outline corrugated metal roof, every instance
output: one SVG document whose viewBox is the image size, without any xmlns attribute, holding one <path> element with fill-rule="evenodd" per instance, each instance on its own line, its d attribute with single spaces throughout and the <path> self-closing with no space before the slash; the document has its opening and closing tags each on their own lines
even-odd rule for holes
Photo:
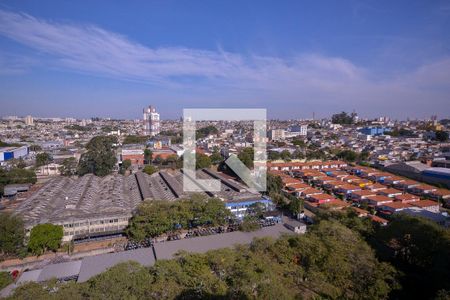
<svg viewBox="0 0 450 300">
<path fill-rule="evenodd" d="M 37 269 L 39 270 L 33 270 L 24 272 L 19 278 L 16 283 L 17 284 L 34 281 L 35 282 L 37 281 L 42 269 Z"/>
<path fill-rule="evenodd" d="M 81 262 L 81 266 L 78 279 L 78 282 L 84 282 L 88 280 L 92 277 L 97 275 L 118 264 L 123 262 L 130 261 L 135 261 L 139 263 L 144 266 L 149 266 L 153 265 L 155 261 L 153 252 L 152 248 L 143 248 L 139 249 L 115 253 L 111 253 L 88 257 L 85 257 Z"/>
<path fill-rule="evenodd" d="M 51 264 L 44 267 L 38 277 L 37 281 L 44 281 L 48 280 L 52 278 L 62 279 L 71 277 L 75 277 L 79 275 L 81 264 L 81 260 L 73 261 L 55 264 Z"/>
<path fill-rule="evenodd" d="M 198 253 L 203 253 L 212 250 L 232 247 L 237 244 L 250 244 L 254 238 L 269 237 L 277 238 L 284 233 L 293 233 L 281 224 L 276 224 L 278 225 L 263 228 L 260 230 L 252 232 L 244 232 L 238 231 L 227 233 L 207 236 L 160 243 L 156 243 L 154 246 L 157 259 L 170 259 L 174 258 L 175 254 L 180 251 L 184 251 Z"/>
</svg>

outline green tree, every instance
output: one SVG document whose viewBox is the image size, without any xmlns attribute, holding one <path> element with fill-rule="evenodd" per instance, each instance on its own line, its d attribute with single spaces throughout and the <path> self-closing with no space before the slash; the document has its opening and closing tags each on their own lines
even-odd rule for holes
<svg viewBox="0 0 450 300">
<path fill-rule="evenodd" d="M 223 157 L 222 157 L 218 151 L 214 151 L 210 157 L 211 163 L 214 165 L 218 165 L 224 161 Z"/>
<path fill-rule="evenodd" d="M 135 262 L 131 261 L 119 264 L 113 267 L 107 272 L 105 272 L 95 277 L 95 279 L 91 282 L 91 286 L 87 292 L 90 299 L 148 299 L 150 295 L 150 287 L 153 279 L 147 268 Z"/>
<path fill-rule="evenodd" d="M 291 199 L 290 197 L 289 210 L 293 215 L 298 216 L 303 210 L 303 201 L 300 199 L 296 197 L 292 197 Z"/>
<path fill-rule="evenodd" d="M 305 142 L 302 140 L 296 140 L 298 139 L 292 141 L 293 145 L 298 146 L 302 148 L 306 146 Z"/>
<path fill-rule="evenodd" d="M 144 159 L 146 163 L 146 164 L 150 164 L 152 161 L 153 154 L 151 150 L 147 148 L 144 151 Z"/>
<path fill-rule="evenodd" d="M 4 191 L 4 186 L 10 184 L 14 184 L 29 183 L 33 184 L 37 182 L 37 178 L 35 172 L 32 170 L 23 169 L 15 168 L 8 171 L 0 167 L 0 195 L 2 195 Z"/>
<path fill-rule="evenodd" d="M 370 156 L 370 152 L 368 151 L 363 151 L 359 153 L 359 161 L 366 161 Z"/>
<path fill-rule="evenodd" d="M 121 174 L 125 174 L 126 171 L 130 169 L 131 165 L 131 160 L 127 159 L 123 161 L 122 164 L 121 169 L 120 167 Z"/>
<path fill-rule="evenodd" d="M 111 173 L 116 163 L 116 159 L 115 152 L 112 146 L 117 142 L 117 138 L 113 136 L 98 136 L 93 138 L 92 138 L 86 146 L 88 151 L 81 156 L 78 166 L 78 174 L 82 176 L 83 175 L 88 173 L 92 173 L 98 176 L 105 176 Z"/>
<path fill-rule="evenodd" d="M 297 149 L 293 152 L 292 157 L 292 158 L 297 159 L 304 159 L 305 157 L 303 151 L 299 150 L 301 149 Z"/>
<path fill-rule="evenodd" d="M 290 161 L 291 159 L 291 154 L 288 150 L 284 150 L 280 153 L 280 157 L 285 161 Z"/>
<path fill-rule="evenodd" d="M 282 180 L 280 176 L 276 176 L 272 174 L 268 173 L 267 176 L 267 185 L 266 183 L 267 189 L 267 194 L 280 194 L 283 186 Z"/>
<path fill-rule="evenodd" d="M 75 157 L 68 157 L 70 158 L 65 158 L 61 164 L 59 170 L 62 176 L 72 176 L 76 175 L 77 171 L 77 161 Z"/>
<path fill-rule="evenodd" d="M 340 112 L 342 113 L 332 115 L 332 123 L 335 124 L 352 124 L 354 120 L 354 118 L 350 115 L 345 112 Z"/>
<path fill-rule="evenodd" d="M 1 271 L 0 274 L 0 290 L 7 286 L 13 282 L 13 280 L 11 276 L 8 272 L 5 272 Z"/>
<path fill-rule="evenodd" d="M 23 169 L 27 166 L 26 165 L 25 161 L 21 158 L 18 159 L 14 158 L 9 161 L 10 166 L 13 168 Z"/>
<path fill-rule="evenodd" d="M 402 298 L 417 298 L 424 299 L 436 294 L 440 290 L 450 290 L 450 283 L 448 279 L 450 276 L 450 231 L 445 228 L 425 219 L 401 214 L 393 217 L 387 226 L 380 229 L 377 235 L 377 239 L 384 247 L 380 247 L 380 256 L 389 258 L 396 267 L 406 275 L 402 279 L 403 288 L 399 296 Z"/>
<path fill-rule="evenodd" d="M 28 245 L 28 247 L 32 253 L 39 255 L 49 250 L 56 251 L 60 246 L 63 235 L 63 227 L 59 225 L 55 225 L 47 223 L 45 224 L 40 224 L 33 227 L 30 234 L 30 239 Z"/>
<path fill-rule="evenodd" d="M 136 213 L 131 220 L 127 232 L 132 239 L 138 240 L 142 240 L 146 237 L 153 237 L 176 230 L 177 226 L 184 228 L 191 226 L 209 225 L 213 226 L 225 224 L 232 215 L 220 199 L 212 198 L 206 198 L 202 196 L 193 195 L 190 199 L 183 199 L 171 202 L 154 200 L 152 201 L 146 201 L 139 205 Z"/>
<path fill-rule="evenodd" d="M 261 228 L 256 217 L 250 216 L 245 216 L 242 222 L 239 226 L 239 228 L 241 231 L 248 232 L 255 231 Z"/>
<path fill-rule="evenodd" d="M 36 167 L 39 167 L 47 165 L 53 160 L 50 154 L 45 152 L 41 152 L 43 153 L 38 153 L 36 156 L 36 164 L 35 162 Z"/>
<path fill-rule="evenodd" d="M 199 139 L 204 138 L 210 135 L 214 135 L 218 134 L 218 130 L 215 126 L 209 125 L 211 126 L 208 126 L 201 128 L 196 131 L 196 138 Z"/>
<path fill-rule="evenodd" d="M 160 165 L 162 164 L 164 160 L 163 159 L 160 155 L 159 155 L 155 157 L 153 161 L 155 163 L 153 164 Z"/>
<path fill-rule="evenodd" d="M 305 235 L 286 235 L 274 240 L 270 238 L 255 239 L 248 245 L 210 251 L 206 253 L 194 253 L 180 252 L 171 260 L 158 260 L 153 266 L 146 268 L 132 262 L 125 262 L 115 266 L 82 284 L 47 282 L 42 284 L 30 283 L 21 286 L 16 289 L 13 299 L 193 299 L 360 299 L 387 299 L 391 290 L 397 287 L 395 270 L 388 264 L 379 262 L 371 248 L 357 233 L 335 221 L 323 221 L 312 226 Z M 437 295 L 442 298 L 446 293 L 442 291 Z"/>
<path fill-rule="evenodd" d="M 158 171 L 158 169 L 152 165 L 147 165 L 143 168 L 143 172 L 149 175 L 151 175 L 156 172 Z"/>
<path fill-rule="evenodd" d="M 445 131 L 437 131 L 435 132 L 436 136 L 436 140 L 440 142 L 445 142 L 449 140 L 449 133 Z"/>
<path fill-rule="evenodd" d="M 268 159 L 273 161 L 274 160 L 279 160 L 281 157 L 279 152 L 275 151 L 269 151 L 268 154 Z"/>
<path fill-rule="evenodd" d="M 196 169 L 208 168 L 211 167 L 211 159 L 207 155 L 200 153 L 196 153 Z"/>
<path fill-rule="evenodd" d="M 24 241 L 25 233 L 24 224 L 21 218 L 8 213 L 0 213 L 0 253 L 8 255 L 16 255 L 21 253 L 24 247 Z"/>
<path fill-rule="evenodd" d="M 177 155 L 173 154 L 174 155 L 170 155 L 165 159 L 164 164 L 173 166 L 177 166 L 176 165 L 178 159 Z"/>
<path fill-rule="evenodd" d="M 357 160 L 358 156 L 359 155 L 355 152 L 351 150 L 343 150 L 338 153 L 337 152 L 337 157 L 341 159 L 349 162 L 353 162 Z"/>
<path fill-rule="evenodd" d="M 251 169 L 253 168 L 254 160 L 254 149 L 251 147 L 246 147 L 245 149 L 244 147 L 238 155 L 238 157 L 246 167 Z"/>
</svg>

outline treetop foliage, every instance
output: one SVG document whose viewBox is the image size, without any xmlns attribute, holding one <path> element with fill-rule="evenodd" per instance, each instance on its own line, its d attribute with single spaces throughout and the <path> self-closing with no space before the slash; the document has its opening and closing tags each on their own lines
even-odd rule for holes
<svg viewBox="0 0 450 300">
<path fill-rule="evenodd" d="M 207 198 L 200 195 L 195 195 L 188 199 L 183 199 L 175 201 L 146 201 L 140 204 L 135 215 L 131 220 L 127 233 L 131 238 L 140 241 L 147 237 L 154 237 L 169 232 L 176 231 L 178 227 L 186 229 L 192 226 L 208 225 L 215 226 L 225 224 L 231 216 L 230 211 L 225 206 L 221 200 L 216 198 Z"/>
<path fill-rule="evenodd" d="M 62 226 L 50 224 L 46 223 L 47 224 L 39 224 L 33 227 L 30 234 L 30 239 L 28 245 L 28 247 L 32 253 L 39 255 L 49 250 L 56 251 L 59 247 L 61 243 L 63 236 L 63 230 Z"/>
<path fill-rule="evenodd" d="M 14 168 L 8 171 L 0 167 L 0 195 L 2 195 L 4 191 L 4 186 L 10 184 L 14 184 L 29 183 L 33 184 L 37 182 L 37 180 L 36 173 L 32 170 L 25 169 L 19 168 Z"/>
<path fill-rule="evenodd" d="M 211 251 L 203 254 L 179 253 L 175 259 L 157 261 L 152 267 L 147 268 L 133 262 L 122 263 L 82 284 L 60 284 L 53 282 L 41 285 L 32 283 L 21 286 L 16 290 L 13 298 L 21 299 L 26 298 L 43 299 L 51 294 L 56 299 L 66 298 L 131 299 L 301 299 L 385 299 L 392 288 L 396 286 L 394 269 L 388 264 L 379 262 L 370 247 L 354 232 L 336 222 L 324 221 L 317 225 L 306 235 L 288 235 L 275 240 L 268 238 L 256 239 L 248 246 L 237 246 L 233 249 L 223 249 Z"/>
<path fill-rule="evenodd" d="M 355 118 L 356 114 L 353 113 L 349 114 L 343 111 L 343 112 L 337 114 L 333 114 L 332 117 L 332 123 L 334 124 L 349 125 L 354 123 Z"/>
<path fill-rule="evenodd" d="M 205 137 L 210 135 L 214 135 L 218 134 L 218 130 L 215 126 L 211 125 L 204 127 L 197 130 L 196 133 L 196 138 L 198 139 L 205 138 Z"/>
<path fill-rule="evenodd" d="M 0 213 L 0 254 L 9 255 L 20 255 L 23 251 L 24 245 L 24 241 L 25 233 L 24 224 L 21 218 L 13 215 L 9 213 Z"/>
<path fill-rule="evenodd" d="M 98 136 L 91 139 L 86 146 L 86 148 L 88 151 L 81 156 L 78 166 L 78 173 L 80 176 L 84 175 L 88 173 L 92 173 L 98 176 L 105 176 L 111 173 L 116 163 L 116 159 L 115 152 L 112 146 L 117 143 L 117 138 L 114 136 Z"/>
</svg>

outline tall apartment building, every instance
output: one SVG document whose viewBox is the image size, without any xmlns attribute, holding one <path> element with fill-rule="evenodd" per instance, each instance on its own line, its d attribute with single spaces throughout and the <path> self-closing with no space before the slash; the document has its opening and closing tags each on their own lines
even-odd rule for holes
<svg viewBox="0 0 450 300">
<path fill-rule="evenodd" d="M 287 129 L 289 130 L 285 133 L 286 137 L 302 136 L 306 136 L 307 134 L 308 125 L 304 125 L 306 124 L 302 125 L 297 125 L 291 126 Z"/>
<path fill-rule="evenodd" d="M 274 141 L 281 141 L 285 139 L 285 130 L 283 129 L 273 129 L 269 131 L 269 138 Z"/>
<path fill-rule="evenodd" d="M 25 124 L 28 126 L 32 126 L 34 122 L 33 119 L 34 118 L 30 115 L 29 115 L 25 117 L 24 120 Z"/>
<path fill-rule="evenodd" d="M 143 109 L 143 131 L 144 135 L 148 135 L 153 136 L 158 135 L 160 131 L 160 117 L 159 113 L 156 112 L 156 108 L 151 106 Z"/>
</svg>

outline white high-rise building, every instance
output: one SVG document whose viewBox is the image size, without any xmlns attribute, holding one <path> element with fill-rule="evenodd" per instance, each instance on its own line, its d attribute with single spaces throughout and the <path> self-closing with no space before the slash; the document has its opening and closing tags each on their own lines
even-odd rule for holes
<svg viewBox="0 0 450 300">
<path fill-rule="evenodd" d="M 34 122 L 33 119 L 34 118 L 30 115 L 29 115 L 25 117 L 24 120 L 25 124 L 28 126 L 32 126 Z"/>
<path fill-rule="evenodd" d="M 156 108 L 151 106 L 143 109 L 143 131 L 144 135 L 154 136 L 159 134 L 160 130 L 160 117 L 159 113 L 156 112 Z"/>
</svg>

